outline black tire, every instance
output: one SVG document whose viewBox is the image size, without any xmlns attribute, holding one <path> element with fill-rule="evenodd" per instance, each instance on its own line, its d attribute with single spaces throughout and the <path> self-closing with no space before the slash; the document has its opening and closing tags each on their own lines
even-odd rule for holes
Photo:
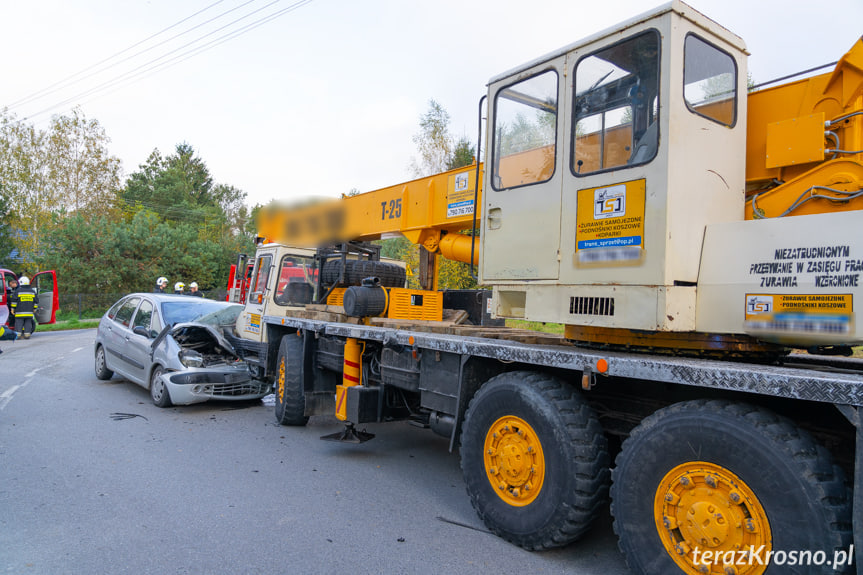
<svg viewBox="0 0 863 575">
<path fill-rule="evenodd" d="M 95 373 L 97 378 L 101 380 L 109 380 L 113 376 L 114 372 L 107 368 L 104 347 L 100 345 L 96 348 L 95 359 Z"/>
<path fill-rule="evenodd" d="M 363 279 L 370 277 L 379 277 L 382 287 L 404 287 L 406 279 L 406 269 L 394 263 L 386 262 L 362 260 L 348 260 L 345 264 L 344 282 L 339 285 L 361 285 Z M 332 260 L 325 263 L 322 272 L 322 281 L 324 285 L 332 285 L 338 283 L 341 264 L 340 260 Z"/>
<path fill-rule="evenodd" d="M 155 366 L 151 372 L 150 383 L 150 395 L 154 405 L 161 408 L 170 407 L 172 403 L 169 392 L 161 380 L 160 376 L 164 373 L 164 371 L 161 366 Z"/>
<path fill-rule="evenodd" d="M 732 472 L 738 480 L 725 489 L 749 489 L 763 512 L 772 537 L 772 550 L 787 552 L 823 552 L 832 563 L 834 550 L 847 552 L 851 543 L 851 521 L 850 494 L 841 469 L 835 465 L 829 452 L 794 423 L 763 408 L 735 402 L 715 400 L 699 400 L 676 404 L 658 411 L 642 421 L 624 443 L 616 461 L 611 492 L 611 508 L 620 548 L 634 573 L 665 575 L 673 573 L 699 573 L 690 560 L 686 571 L 675 562 L 658 533 L 665 517 L 654 517 L 667 512 L 656 506 L 659 486 L 676 486 L 674 482 L 663 483 L 663 478 L 679 465 L 689 464 L 688 468 L 698 470 L 695 460 Z M 767 567 L 767 574 L 839 573 L 833 566 L 794 565 L 783 559 L 784 564 Z M 681 556 L 692 558 L 690 541 L 683 537 L 683 527 L 664 530 L 670 540 L 672 534 L 680 535 L 690 548 Z M 681 499 L 680 513 L 695 513 L 695 505 L 684 506 Z M 739 507 L 752 507 L 751 501 Z M 768 533 L 762 525 L 758 532 Z M 739 500 L 739 494 L 727 498 Z"/>
<path fill-rule="evenodd" d="M 304 415 L 305 401 L 303 382 L 304 376 L 303 345 L 303 338 L 292 334 L 282 337 L 276 362 L 275 395 L 275 418 L 281 425 L 298 426 L 305 426 L 310 418 Z"/>
<path fill-rule="evenodd" d="M 606 437 L 594 413 L 575 389 L 550 376 L 529 372 L 510 372 L 496 376 L 484 384 L 471 401 L 465 417 L 461 437 L 461 465 L 467 490 L 474 508 L 489 529 L 504 539 L 531 551 L 565 545 L 579 538 L 590 526 L 606 501 L 609 476 L 609 460 Z M 503 500 L 507 493 L 513 493 L 513 483 L 500 490 L 507 476 L 502 469 L 496 477 L 492 461 L 488 469 L 485 459 L 485 444 L 487 436 L 493 441 L 492 429 L 505 417 L 516 417 L 531 426 L 540 446 L 545 470 L 537 496 L 522 506 Z M 521 494 L 527 494 L 530 483 L 522 483 Z M 492 484 L 492 476 L 499 484 L 497 490 Z M 503 450 L 503 441 L 494 446 Z"/>
</svg>

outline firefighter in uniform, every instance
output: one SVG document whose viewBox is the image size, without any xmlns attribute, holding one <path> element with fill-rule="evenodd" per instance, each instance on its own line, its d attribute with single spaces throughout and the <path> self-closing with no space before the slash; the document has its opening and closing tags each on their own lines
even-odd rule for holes
<svg viewBox="0 0 863 575">
<path fill-rule="evenodd" d="M 35 329 L 35 323 L 34 314 L 38 306 L 38 296 L 31 286 L 28 276 L 21 276 L 19 279 L 19 287 L 14 291 L 10 301 L 10 308 L 15 317 L 15 330 L 23 335 L 24 339 L 28 339 Z"/>
<path fill-rule="evenodd" d="M 168 281 L 166 277 L 162 276 L 157 279 L 156 286 L 153 293 L 166 293 L 165 289 L 168 285 Z"/>
<path fill-rule="evenodd" d="M 203 297 L 203 293 L 198 290 L 198 285 L 195 281 L 190 284 L 190 292 L 186 295 L 189 295 L 199 297 Z"/>
</svg>

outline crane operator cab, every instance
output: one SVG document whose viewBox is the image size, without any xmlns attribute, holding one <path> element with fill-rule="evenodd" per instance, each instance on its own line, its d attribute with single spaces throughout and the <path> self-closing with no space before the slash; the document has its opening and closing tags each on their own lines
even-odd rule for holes
<svg viewBox="0 0 863 575">
<path fill-rule="evenodd" d="M 676 347 L 682 343 L 672 335 L 696 331 L 696 292 L 705 226 L 744 219 L 746 120 L 746 47 L 740 38 L 681 2 L 676 1 L 491 79 L 489 86 L 489 142 L 483 204 L 480 280 L 494 287 L 493 308 L 497 316 L 565 324 L 568 338 L 614 343 L 620 329 L 664 332 Z"/>
</svg>

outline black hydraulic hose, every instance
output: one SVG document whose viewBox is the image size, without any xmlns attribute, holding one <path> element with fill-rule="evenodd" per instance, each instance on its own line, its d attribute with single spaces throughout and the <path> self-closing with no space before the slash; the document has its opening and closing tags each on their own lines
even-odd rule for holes
<svg viewBox="0 0 863 575">
<path fill-rule="evenodd" d="M 476 167 L 473 223 L 471 233 L 470 274 L 474 281 L 479 280 L 475 271 L 473 262 L 475 250 L 477 222 L 477 214 L 479 209 L 478 202 L 478 194 L 480 182 L 480 156 L 482 137 L 482 118 L 483 104 L 488 95 L 483 95 L 479 101 L 478 112 L 478 128 L 476 154 Z"/>
</svg>

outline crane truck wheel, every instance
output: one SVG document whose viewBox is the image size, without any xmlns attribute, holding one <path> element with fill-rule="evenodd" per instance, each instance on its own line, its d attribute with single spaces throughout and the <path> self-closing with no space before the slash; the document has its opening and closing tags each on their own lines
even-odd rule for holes
<svg viewBox="0 0 863 575">
<path fill-rule="evenodd" d="M 341 285 L 361 285 L 363 279 L 370 277 L 379 277 L 381 287 L 404 287 L 406 279 L 406 272 L 404 268 L 396 264 L 388 262 L 360 260 L 349 260 L 345 262 L 344 281 Z M 326 285 L 338 284 L 341 261 L 335 260 L 324 263 L 322 274 L 322 282 Z"/>
<path fill-rule="evenodd" d="M 282 336 L 277 357 L 275 387 L 275 417 L 280 425 L 303 426 L 307 424 L 309 418 L 304 416 L 305 402 L 303 383 L 304 368 L 303 361 L 303 337 L 293 334 Z"/>
<path fill-rule="evenodd" d="M 548 375 L 530 372 L 508 372 L 492 378 L 483 385 L 471 401 L 465 417 L 461 439 L 461 465 L 467 490 L 474 508 L 489 529 L 506 540 L 531 551 L 565 545 L 579 538 L 589 527 L 606 501 L 609 475 L 609 459 L 606 439 L 596 416 L 577 390 Z"/>
<path fill-rule="evenodd" d="M 835 465 L 829 452 L 795 424 L 763 408 L 719 399 L 682 402 L 660 410 L 643 420 L 624 443 L 616 460 L 611 492 L 614 529 L 619 538 L 619 546 L 633 572 L 650 575 L 728 573 L 737 575 L 839 573 L 849 568 L 851 536 L 850 494 L 841 469 Z"/>
</svg>

